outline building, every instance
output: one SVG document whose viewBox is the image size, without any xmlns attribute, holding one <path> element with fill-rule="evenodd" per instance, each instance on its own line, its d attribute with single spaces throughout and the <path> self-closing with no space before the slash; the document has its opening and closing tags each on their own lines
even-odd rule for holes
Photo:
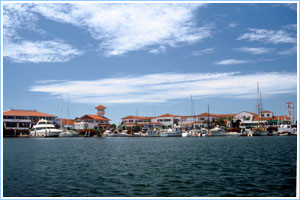
<svg viewBox="0 0 300 200">
<path fill-rule="evenodd" d="M 44 113 L 34 110 L 26 110 L 10 109 L 12 110 L 4 111 L 3 114 L 3 124 L 4 130 L 14 130 L 21 131 L 28 130 L 41 119 L 45 119 L 53 123 L 56 118 L 56 116 L 50 114 Z"/>
<path fill-rule="evenodd" d="M 122 126 L 125 127 L 142 126 L 155 127 L 170 128 L 176 126 L 186 127 L 190 127 L 194 125 L 197 127 L 207 127 L 207 124 L 208 120 L 212 123 L 219 119 L 226 119 L 230 117 L 234 117 L 236 115 L 228 114 L 224 114 L 220 115 L 214 114 L 203 113 L 198 115 L 192 116 L 184 116 L 169 114 L 164 114 L 159 116 L 153 117 L 133 116 L 129 116 L 122 118 Z"/>
<path fill-rule="evenodd" d="M 122 127 L 129 128 L 127 127 L 141 126 L 145 126 L 152 127 L 161 126 L 161 123 L 157 122 L 156 122 L 154 117 L 150 117 L 134 116 L 127 116 L 123 118 L 122 119 Z"/>
<path fill-rule="evenodd" d="M 96 113 L 97 115 L 88 114 L 84 115 L 75 121 L 74 124 L 75 129 L 83 130 L 86 129 L 91 129 L 102 130 L 107 129 L 110 125 L 109 121 L 111 120 L 109 119 L 104 116 L 106 107 L 102 105 L 100 105 L 95 108 L 97 110 Z"/>
<path fill-rule="evenodd" d="M 75 129 L 75 121 L 71 119 L 57 119 L 56 118 L 55 123 L 61 127 L 61 128 L 66 129 Z"/>
</svg>

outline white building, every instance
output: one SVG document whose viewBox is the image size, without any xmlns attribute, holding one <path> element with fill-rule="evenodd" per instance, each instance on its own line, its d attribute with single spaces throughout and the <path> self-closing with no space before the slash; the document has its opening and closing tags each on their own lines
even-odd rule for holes
<svg viewBox="0 0 300 200">
<path fill-rule="evenodd" d="M 96 109 L 97 109 L 96 113 L 98 114 L 96 115 L 87 114 L 81 117 L 77 120 L 76 120 L 74 124 L 76 130 L 77 129 L 81 130 L 88 129 L 107 129 L 110 125 L 109 121 L 111 120 L 109 119 L 104 116 L 106 107 L 102 106 L 104 105 L 100 105 L 95 108 Z"/>
</svg>

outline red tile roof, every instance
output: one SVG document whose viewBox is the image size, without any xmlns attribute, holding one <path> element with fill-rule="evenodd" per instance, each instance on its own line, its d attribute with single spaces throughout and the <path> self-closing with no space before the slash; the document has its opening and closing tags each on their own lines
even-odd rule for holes
<svg viewBox="0 0 300 200">
<path fill-rule="evenodd" d="M 266 110 L 264 111 L 260 112 L 262 113 L 273 113 L 273 112 Z"/>
<path fill-rule="evenodd" d="M 278 116 L 274 116 L 272 117 L 262 117 L 261 120 L 262 121 L 277 120 L 278 120 Z M 285 120 L 289 120 L 291 119 L 287 116 L 279 116 L 279 119 L 280 121 Z M 253 120 L 254 121 L 258 121 L 259 119 L 258 115 L 257 117 L 256 115 Z"/>
<path fill-rule="evenodd" d="M 4 111 L 3 114 L 5 116 L 25 116 L 42 117 L 57 117 L 55 116 L 50 114 L 39 112 L 35 110 L 17 110 L 11 109 L 13 110 Z"/>
<path fill-rule="evenodd" d="M 144 120 L 149 119 L 154 119 L 154 117 L 146 117 L 138 116 L 134 116 L 130 115 L 132 116 L 127 116 L 123 118 L 120 119 L 146 119 Z"/>
<path fill-rule="evenodd" d="M 106 107 L 102 105 L 98 105 L 98 106 L 94 108 L 96 109 L 106 109 Z"/>
<path fill-rule="evenodd" d="M 97 120 L 109 121 L 111 120 L 105 117 L 103 117 L 96 115 L 90 115 L 88 114 L 83 116 L 79 119 L 83 119 L 87 117 L 92 119 Z"/>
<path fill-rule="evenodd" d="M 157 116 L 156 118 L 170 117 L 181 117 L 177 115 L 168 114 L 164 114 L 164 115 Z"/>
<path fill-rule="evenodd" d="M 74 120 L 70 119 L 61 119 L 62 125 L 74 125 Z"/>
<path fill-rule="evenodd" d="M 206 116 L 213 117 L 220 117 L 220 116 L 215 114 L 209 113 L 210 114 L 206 113 L 202 113 L 196 116 L 199 117 L 208 117 Z"/>
</svg>

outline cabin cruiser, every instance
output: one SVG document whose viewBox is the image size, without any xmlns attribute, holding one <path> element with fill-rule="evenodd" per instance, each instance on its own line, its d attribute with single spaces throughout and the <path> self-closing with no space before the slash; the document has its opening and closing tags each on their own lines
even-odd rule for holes
<svg viewBox="0 0 300 200">
<path fill-rule="evenodd" d="M 182 137 L 182 129 L 180 128 L 169 128 L 169 129 L 161 131 L 160 134 L 161 137 Z"/>
<path fill-rule="evenodd" d="M 30 135 L 36 137 L 58 137 L 62 131 L 56 128 L 55 127 L 55 126 L 46 120 L 42 119 L 40 120 L 39 120 L 37 124 L 33 126 L 32 130 L 30 131 Z"/>
<path fill-rule="evenodd" d="M 182 137 L 194 137 L 198 135 L 198 131 L 194 129 L 191 130 L 182 132 Z"/>
</svg>

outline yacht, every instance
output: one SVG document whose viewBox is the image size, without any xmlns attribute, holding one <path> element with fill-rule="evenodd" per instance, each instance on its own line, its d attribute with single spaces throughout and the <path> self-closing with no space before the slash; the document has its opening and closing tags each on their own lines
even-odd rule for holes
<svg viewBox="0 0 300 200">
<path fill-rule="evenodd" d="M 34 125 L 31 131 L 30 130 L 30 135 L 36 137 L 58 137 L 62 131 L 56 128 L 55 127 L 55 126 L 46 120 L 42 119 L 38 121 L 37 125 Z"/>
</svg>

